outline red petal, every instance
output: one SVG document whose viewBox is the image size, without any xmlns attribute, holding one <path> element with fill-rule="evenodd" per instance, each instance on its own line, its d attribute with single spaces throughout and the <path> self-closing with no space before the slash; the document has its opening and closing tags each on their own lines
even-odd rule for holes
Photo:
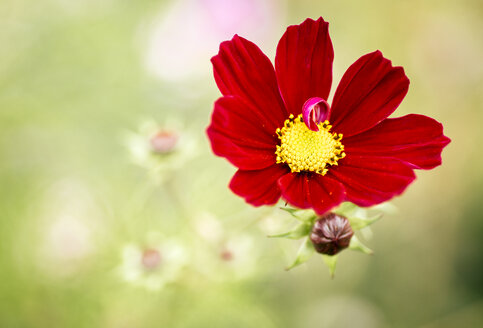
<svg viewBox="0 0 483 328">
<path fill-rule="evenodd" d="M 319 97 L 327 100 L 330 91 L 332 80 L 332 65 L 334 54 L 332 45 L 328 30 L 328 23 L 321 18 L 316 21 L 309 19 L 305 20 L 302 24 L 288 27 L 285 33 L 278 44 L 275 62 L 278 84 L 284 100 L 286 107 L 290 113 L 297 115 L 301 113 L 303 104 L 310 98 L 315 97 Z"/>
<path fill-rule="evenodd" d="M 354 64 L 352 64 L 344 75 L 335 93 L 331 112 L 330 121 L 333 126 L 333 130 L 347 137 L 360 133 L 369 129 L 388 117 L 399 105 L 407 93 L 409 85 L 409 80 L 406 76 L 402 67 L 393 67 L 388 59 L 384 58 L 379 50 L 359 58 Z"/>
<path fill-rule="evenodd" d="M 345 139 L 344 144 L 347 153 L 354 155 L 380 156 L 387 157 L 394 157 L 408 163 L 418 169 L 431 169 L 441 164 L 441 154 L 442 150 L 451 140 L 443 135 L 443 126 L 438 122 L 431 118 L 421 115 L 411 114 L 403 117 L 387 119 L 371 129 L 365 132 L 349 138 Z"/>
<path fill-rule="evenodd" d="M 244 198 L 249 203 L 255 206 L 268 205 L 274 204 L 279 200 L 281 193 L 280 189 L 277 184 L 278 179 L 289 172 L 288 166 L 276 164 L 265 169 L 249 171 L 238 170 L 233 177 L 230 183 L 230 189 L 236 194 Z"/>
<path fill-rule="evenodd" d="M 211 142 L 212 149 L 216 155 L 225 157 L 233 164 L 241 169 L 252 170 L 265 168 L 272 165 L 276 162 L 275 155 L 277 140 L 275 133 L 272 134 L 266 131 L 264 124 L 258 120 L 256 111 L 253 110 L 253 106 L 245 102 L 241 98 L 232 96 L 219 98 L 215 105 L 211 123 L 207 130 L 208 136 Z"/>
<path fill-rule="evenodd" d="M 316 213 L 320 215 L 325 213 L 342 202 L 345 197 L 344 187 L 337 181 L 326 176 L 308 173 L 291 173 L 280 178 L 279 183 L 280 188 L 282 191 L 283 198 L 287 200 L 293 206 L 304 209 L 309 208 L 313 208 Z"/>
<path fill-rule="evenodd" d="M 288 116 L 278 89 L 274 68 L 270 61 L 255 44 L 245 39 L 235 35 L 232 40 L 221 43 L 218 55 L 214 56 L 211 60 L 214 68 L 214 76 L 219 89 L 223 95 L 230 95 L 239 96 L 250 103 L 268 119 L 272 124 L 268 128 L 274 131 L 279 127 L 281 127 Z"/>
<path fill-rule="evenodd" d="M 406 188 L 415 178 L 414 172 L 409 165 L 393 158 L 378 158 L 355 155 L 345 152 L 349 155 L 339 161 L 339 166 L 332 166 L 329 170 L 328 175 L 333 176 L 344 185 L 346 192 L 346 199 L 360 206 L 369 206 L 384 202 L 403 192 Z"/>
</svg>

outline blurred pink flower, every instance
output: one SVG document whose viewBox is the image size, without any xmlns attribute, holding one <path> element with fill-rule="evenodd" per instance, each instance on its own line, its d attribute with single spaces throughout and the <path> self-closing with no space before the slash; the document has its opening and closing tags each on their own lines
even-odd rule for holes
<svg viewBox="0 0 483 328">
<path fill-rule="evenodd" d="M 211 56 L 216 50 L 220 41 L 231 37 L 236 33 L 241 33 L 260 43 L 274 39 L 278 19 L 281 15 L 280 3 L 273 0 L 181 0 L 172 3 L 167 9 L 163 8 L 161 15 L 153 24 L 146 57 L 146 65 L 149 71 L 161 78 L 167 80 L 182 80 L 211 74 L 206 64 Z"/>
</svg>

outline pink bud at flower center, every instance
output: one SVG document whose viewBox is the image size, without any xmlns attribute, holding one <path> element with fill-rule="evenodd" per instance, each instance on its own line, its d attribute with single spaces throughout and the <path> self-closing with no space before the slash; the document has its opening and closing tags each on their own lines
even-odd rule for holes
<svg viewBox="0 0 483 328">
<path fill-rule="evenodd" d="M 151 149 L 155 152 L 161 154 L 165 154 L 170 152 L 174 149 L 177 144 L 179 137 L 175 132 L 166 130 L 161 130 L 152 136 L 150 140 Z"/>
<path fill-rule="evenodd" d="M 143 252 L 142 257 L 142 265 L 143 265 L 145 269 L 152 270 L 158 268 L 161 262 L 161 255 L 159 251 L 155 249 L 147 249 Z"/>
<path fill-rule="evenodd" d="M 328 103 L 323 99 L 318 97 L 314 97 L 307 100 L 304 104 L 302 109 L 302 113 L 304 122 L 309 129 L 313 131 L 319 131 L 318 123 L 319 124 L 329 118 L 328 117 L 330 112 L 330 107 Z"/>
</svg>

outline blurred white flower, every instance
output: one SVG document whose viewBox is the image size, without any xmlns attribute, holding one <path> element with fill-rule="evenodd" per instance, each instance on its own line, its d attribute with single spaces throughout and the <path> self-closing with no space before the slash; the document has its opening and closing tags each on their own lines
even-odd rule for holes
<svg viewBox="0 0 483 328">
<path fill-rule="evenodd" d="M 250 235 L 242 234 L 242 235 L 229 237 L 215 244 L 211 244 L 201 249 L 197 249 L 198 253 L 196 259 L 198 262 L 197 267 L 200 272 L 210 280 L 219 281 L 229 281 L 245 279 L 252 276 L 256 273 L 259 254 L 257 251 L 254 239 Z"/>
<path fill-rule="evenodd" d="M 260 253 L 257 251 L 254 239 L 249 235 L 245 233 L 235 233 L 231 231 L 227 231 L 219 220 L 212 214 L 207 212 L 203 212 L 194 219 L 195 230 L 198 234 L 202 242 L 196 249 L 196 265 L 198 270 L 209 279 L 217 281 L 236 280 L 247 278 L 253 275 L 256 271 Z"/>
<path fill-rule="evenodd" d="M 282 5 L 281 1 L 269 0 L 174 0 L 168 8 L 163 7 L 162 12 L 153 25 L 146 56 L 146 65 L 149 71 L 163 79 L 173 81 L 202 76 L 210 73 L 209 60 L 217 51 L 220 42 L 232 38 L 236 33 L 255 41 L 259 44 L 266 40 L 271 40 L 276 33 Z"/>
<path fill-rule="evenodd" d="M 130 153 L 132 162 L 147 169 L 148 169 L 155 181 L 160 182 L 164 180 L 170 172 L 179 168 L 197 155 L 197 151 L 196 142 L 193 136 L 184 128 L 180 122 L 172 120 L 168 121 L 161 125 L 152 120 L 148 120 L 141 124 L 138 132 L 128 132 L 125 136 L 125 143 Z"/>
<path fill-rule="evenodd" d="M 241 279 L 249 277 L 255 273 L 258 257 L 259 256 L 256 249 L 254 240 L 251 236 L 245 235 L 241 235 L 237 236 L 234 236 L 219 245 L 218 252 L 218 266 L 222 272 L 224 271 L 225 275 L 229 278 Z"/>
<path fill-rule="evenodd" d="M 122 262 L 119 268 L 119 274 L 123 280 L 136 286 L 144 287 L 149 290 L 156 291 L 161 289 L 167 284 L 176 280 L 187 261 L 187 254 L 185 248 L 176 240 L 171 239 L 153 243 L 147 243 L 147 245 L 142 245 L 131 243 L 124 246 L 122 250 Z"/>
</svg>

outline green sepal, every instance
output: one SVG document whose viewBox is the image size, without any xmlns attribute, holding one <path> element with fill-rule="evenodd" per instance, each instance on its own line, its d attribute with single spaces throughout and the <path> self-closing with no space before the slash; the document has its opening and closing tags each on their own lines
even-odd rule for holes
<svg viewBox="0 0 483 328">
<path fill-rule="evenodd" d="M 383 214 L 379 214 L 369 218 L 352 217 L 348 217 L 349 222 L 353 230 L 359 230 L 368 226 L 372 224 L 382 218 Z"/>
<path fill-rule="evenodd" d="M 280 209 L 289 213 L 294 216 L 295 216 L 295 213 L 300 210 L 298 209 L 286 207 L 280 207 Z"/>
<path fill-rule="evenodd" d="M 355 235 L 351 238 L 351 240 L 350 244 L 348 248 L 352 250 L 359 251 L 366 254 L 371 255 L 373 254 L 373 251 L 362 243 Z"/>
<path fill-rule="evenodd" d="M 339 215 L 346 216 L 346 217 L 349 216 L 355 212 L 359 207 L 356 205 L 350 202 L 343 202 L 343 203 L 339 205 L 336 209 L 333 210 L 333 212 Z"/>
<path fill-rule="evenodd" d="M 371 207 L 372 210 L 375 210 L 380 211 L 386 214 L 396 214 L 398 213 L 398 209 L 396 206 L 389 202 L 385 202 Z"/>
<path fill-rule="evenodd" d="M 280 209 L 288 213 L 293 217 L 300 221 L 303 221 L 303 219 L 299 217 L 296 213 L 300 211 L 300 210 L 292 208 L 284 207 L 280 207 Z"/>
<path fill-rule="evenodd" d="M 308 236 L 311 230 L 312 224 L 309 222 L 303 222 L 298 225 L 292 230 L 285 233 L 278 234 L 274 235 L 270 235 L 267 237 L 272 238 L 281 238 L 296 239 L 300 239 L 306 236 Z"/>
<path fill-rule="evenodd" d="M 327 255 L 323 254 L 322 256 L 323 260 L 327 266 L 328 266 L 331 278 L 334 278 L 335 274 L 336 265 L 337 263 L 338 255 Z"/>
<path fill-rule="evenodd" d="M 313 223 L 316 217 L 313 213 L 312 211 L 303 210 L 285 207 L 280 207 L 280 209 L 288 213 L 293 217 L 299 221 L 304 222 L 309 222 Z"/>
<path fill-rule="evenodd" d="M 299 248 L 295 261 L 288 267 L 287 266 L 286 270 L 289 270 L 299 265 L 304 263 L 309 260 L 311 256 L 315 253 L 315 250 L 311 241 L 309 237 L 306 237 L 305 239 Z"/>
</svg>

